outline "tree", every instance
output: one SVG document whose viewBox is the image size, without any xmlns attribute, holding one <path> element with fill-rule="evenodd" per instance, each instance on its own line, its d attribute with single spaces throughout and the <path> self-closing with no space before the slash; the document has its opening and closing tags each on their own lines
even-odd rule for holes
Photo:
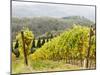
<svg viewBox="0 0 100 75">
<path fill-rule="evenodd" d="M 17 39 L 16 41 L 16 45 L 15 43 L 14 51 L 13 51 L 17 58 L 19 57 L 20 53 L 18 47 L 19 49 L 19 44 Z"/>
<path fill-rule="evenodd" d="M 44 45 L 45 41 L 44 37 L 41 44 L 42 45 Z"/>
<path fill-rule="evenodd" d="M 31 50 L 31 52 L 32 54 L 35 50 L 35 38 L 33 38 Z"/>
<path fill-rule="evenodd" d="M 41 39 L 39 38 L 37 43 L 37 47 L 40 48 L 41 46 Z"/>
</svg>

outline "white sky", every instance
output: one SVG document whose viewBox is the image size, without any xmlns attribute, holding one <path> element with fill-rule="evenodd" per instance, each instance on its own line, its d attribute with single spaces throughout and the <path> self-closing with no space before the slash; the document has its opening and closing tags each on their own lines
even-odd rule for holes
<svg viewBox="0 0 100 75">
<path fill-rule="evenodd" d="M 95 7 L 93 6 L 86 6 L 72 5 L 56 4 L 42 3 L 27 2 L 23 2 L 13 1 L 12 4 L 12 15 L 15 16 L 23 17 L 36 16 L 50 16 L 59 17 L 74 16 L 83 16 L 93 21 L 95 20 Z"/>
</svg>

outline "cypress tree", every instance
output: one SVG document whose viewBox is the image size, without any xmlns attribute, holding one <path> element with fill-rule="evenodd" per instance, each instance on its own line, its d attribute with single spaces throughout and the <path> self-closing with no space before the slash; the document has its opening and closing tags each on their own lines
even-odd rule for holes
<svg viewBox="0 0 100 75">
<path fill-rule="evenodd" d="M 32 48 L 35 48 L 35 39 L 33 39 L 32 46 Z"/>
<path fill-rule="evenodd" d="M 40 48 L 41 46 L 41 39 L 39 38 L 37 43 L 37 47 Z"/>
<path fill-rule="evenodd" d="M 45 41 L 44 37 L 43 40 L 41 44 L 42 45 L 44 45 Z"/>
<path fill-rule="evenodd" d="M 19 44 L 17 39 L 16 42 L 14 49 L 18 48 Z"/>
<path fill-rule="evenodd" d="M 31 52 L 32 54 L 34 52 L 35 44 L 35 38 L 34 38 L 32 43 Z"/>
<path fill-rule="evenodd" d="M 16 43 L 14 49 L 14 53 L 18 59 L 18 56 L 19 58 L 20 53 L 18 49 L 19 45 L 18 40 L 16 40 Z"/>
<path fill-rule="evenodd" d="M 49 40 L 47 36 L 47 38 L 47 43 Z"/>
<path fill-rule="evenodd" d="M 50 42 L 53 37 L 52 33 L 50 36 Z"/>
</svg>

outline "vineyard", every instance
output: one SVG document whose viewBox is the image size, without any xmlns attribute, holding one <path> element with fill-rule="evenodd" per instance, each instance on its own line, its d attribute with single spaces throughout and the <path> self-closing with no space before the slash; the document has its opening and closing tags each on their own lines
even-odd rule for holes
<svg viewBox="0 0 100 75">
<path fill-rule="evenodd" d="M 21 28 L 23 29 L 17 32 L 14 40 L 12 40 L 12 73 L 21 73 L 38 72 L 56 71 L 69 70 L 74 70 L 91 69 L 95 69 L 96 67 L 96 41 L 95 28 L 92 26 L 89 27 L 85 26 L 77 25 L 73 25 L 72 27 L 56 35 L 55 35 L 51 33 L 46 33 L 46 37 L 40 37 L 36 38 L 33 32 L 27 27 Z"/>
</svg>

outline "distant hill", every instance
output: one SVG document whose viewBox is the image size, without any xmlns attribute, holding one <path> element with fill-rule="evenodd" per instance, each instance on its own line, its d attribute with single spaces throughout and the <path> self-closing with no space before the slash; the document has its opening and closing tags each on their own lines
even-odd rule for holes
<svg viewBox="0 0 100 75">
<path fill-rule="evenodd" d="M 12 33 L 13 37 L 15 34 L 15 32 L 17 32 L 21 30 L 22 28 L 22 27 L 26 26 L 29 27 L 30 30 L 32 30 L 36 37 L 44 34 L 47 32 L 59 32 L 66 29 L 70 28 L 74 25 L 72 24 L 80 24 L 81 26 L 85 25 L 83 26 L 89 26 L 95 24 L 93 22 L 84 17 L 76 16 L 70 16 L 68 17 L 57 18 L 51 17 L 30 17 L 32 18 L 26 17 L 28 18 L 24 17 L 25 18 L 13 17 L 12 19 L 12 23 L 11 28 L 12 26 L 12 31 L 13 35 Z"/>
<path fill-rule="evenodd" d="M 76 16 L 70 16 L 68 17 L 63 17 L 63 19 L 69 20 L 74 23 L 76 24 L 85 25 L 87 26 L 91 24 L 92 26 L 93 22 L 88 19 L 84 17 Z"/>
</svg>

